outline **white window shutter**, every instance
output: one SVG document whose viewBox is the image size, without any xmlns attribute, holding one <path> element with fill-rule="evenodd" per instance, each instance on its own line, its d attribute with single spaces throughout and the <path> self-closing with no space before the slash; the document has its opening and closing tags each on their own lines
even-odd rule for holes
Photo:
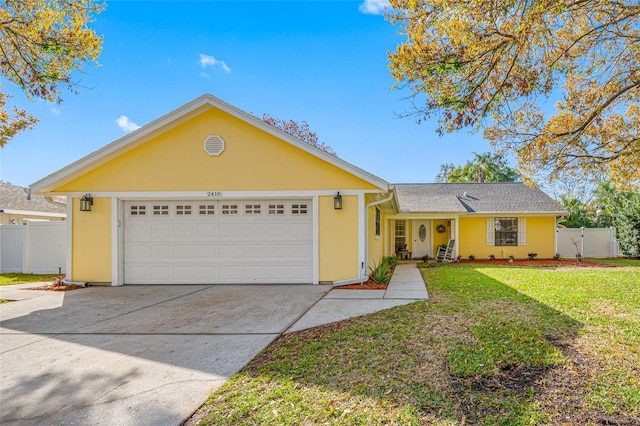
<svg viewBox="0 0 640 426">
<path fill-rule="evenodd" d="M 526 244 L 526 218 L 521 217 L 519 218 L 518 219 L 518 245 L 521 246 L 525 246 Z"/>
<path fill-rule="evenodd" d="M 486 241 L 487 246 L 494 246 L 495 244 L 495 222 L 494 218 L 487 218 L 487 227 L 486 234 L 487 232 Z"/>
</svg>

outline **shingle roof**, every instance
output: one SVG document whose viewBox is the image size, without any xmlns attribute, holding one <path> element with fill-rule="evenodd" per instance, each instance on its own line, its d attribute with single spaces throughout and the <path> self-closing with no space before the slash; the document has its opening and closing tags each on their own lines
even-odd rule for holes
<svg viewBox="0 0 640 426">
<path fill-rule="evenodd" d="M 401 211 L 432 213 L 532 213 L 550 213 L 561 214 L 565 212 L 561 205 L 539 189 L 529 187 L 522 183 L 430 183 L 428 184 L 396 184 L 395 186 Z"/>
<path fill-rule="evenodd" d="M 27 199 L 27 191 L 25 188 L 0 181 L 0 212 L 8 210 L 27 211 L 50 213 L 66 213 L 66 208 L 63 204 L 50 202 L 46 197 L 42 196 L 32 195 L 30 200 Z"/>
</svg>

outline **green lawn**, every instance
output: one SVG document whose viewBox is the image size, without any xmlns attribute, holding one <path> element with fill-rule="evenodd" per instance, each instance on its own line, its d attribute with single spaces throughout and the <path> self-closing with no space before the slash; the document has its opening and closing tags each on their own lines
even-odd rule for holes
<svg viewBox="0 0 640 426">
<path fill-rule="evenodd" d="M 640 424 L 640 262 L 630 266 L 609 268 L 537 268 L 476 265 L 440 265 L 422 270 L 432 299 L 327 326 L 287 335 L 277 340 L 210 398 L 193 419 L 206 425 L 255 425 L 262 424 L 303 425 L 321 424 L 348 425 L 394 424 L 403 425 L 449 425 L 626 424 Z"/>
<path fill-rule="evenodd" d="M 26 283 L 37 282 L 51 282 L 56 279 L 59 275 L 47 275 L 33 274 L 11 273 L 0 274 L 0 286 Z"/>
</svg>

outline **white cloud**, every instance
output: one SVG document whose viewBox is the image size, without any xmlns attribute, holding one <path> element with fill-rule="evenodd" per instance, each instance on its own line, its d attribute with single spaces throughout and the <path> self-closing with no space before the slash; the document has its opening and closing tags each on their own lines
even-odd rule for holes
<svg viewBox="0 0 640 426">
<path fill-rule="evenodd" d="M 230 73 L 231 70 L 224 61 L 218 60 L 212 56 L 200 53 L 200 58 L 199 63 L 202 68 L 213 67 L 219 67 L 226 73 Z"/>
<path fill-rule="evenodd" d="M 123 115 L 116 120 L 117 125 L 126 133 L 129 133 L 136 130 L 142 127 L 133 122 L 127 117 Z"/>
<path fill-rule="evenodd" d="M 359 11 L 365 14 L 382 15 L 385 11 L 385 9 L 389 9 L 391 8 L 390 4 L 388 0 L 365 0 L 359 7 Z"/>
<path fill-rule="evenodd" d="M 51 110 L 51 112 L 55 115 L 61 115 L 62 113 L 61 109 L 54 107 Z"/>
</svg>

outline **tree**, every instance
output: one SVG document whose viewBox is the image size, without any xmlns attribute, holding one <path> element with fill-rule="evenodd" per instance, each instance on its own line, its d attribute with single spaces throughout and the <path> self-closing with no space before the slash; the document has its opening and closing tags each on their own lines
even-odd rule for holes
<svg viewBox="0 0 640 426">
<path fill-rule="evenodd" d="M 436 182 L 503 182 L 515 182 L 520 180 L 517 172 L 508 166 L 503 154 L 492 154 L 488 152 L 481 154 L 474 153 L 474 159 L 469 161 L 463 166 L 454 166 L 452 163 L 440 165 L 440 171 L 436 177 Z"/>
<path fill-rule="evenodd" d="M 293 120 L 288 121 L 275 118 L 267 114 L 263 114 L 262 119 L 265 122 L 307 143 L 332 155 L 338 156 L 331 146 L 319 141 L 317 133 L 311 131 L 307 122 L 303 121 L 299 123 Z"/>
<path fill-rule="evenodd" d="M 103 10 L 103 5 L 93 0 L 5 0 L 0 3 L 0 72 L 5 79 L 21 88 L 28 99 L 40 99 L 58 103 L 62 102 L 61 92 L 64 87 L 74 92 L 79 85 L 79 81 L 72 78 L 72 71 L 82 71 L 85 64 L 94 64 L 101 50 L 102 38 L 87 26 L 94 16 Z M 10 139 L 20 132 L 33 127 L 38 120 L 25 111 L 14 106 L 11 110 L 7 110 L 6 105 L 11 95 L 2 90 L 0 85 L 0 147 L 4 146 Z"/>
<path fill-rule="evenodd" d="M 596 173 L 606 173 L 613 181 L 635 187 L 640 183 L 640 32 L 640 5 L 634 0 L 556 0 L 470 0 L 465 2 L 445 0 L 391 0 L 387 19 L 400 27 L 407 40 L 389 54 L 391 72 L 399 87 L 409 87 L 414 97 L 414 111 L 419 121 L 437 115 L 440 132 L 450 132 L 466 127 L 484 130 L 484 136 L 500 149 L 509 149 L 516 153 L 519 171 L 528 179 L 543 175 L 551 179 L 561 172 L 584 178 Z M 559 95 L 555 110 L 548 104 Z"/>
<path fill-rule="evenodd" d="M 596 207 L 597 211 L 596 221 L 599 226 L 614 226 L 616 229 L 616 236 L 623 254 L 629 257 L 640 258 L 640 195 L 638 192 L 621 190 L 610 182 L 605 182 L 598 185 L 597 189 L 594 191 L 595 199 L 593 203 Z"/>
<path fill-rule="evenodd" d="M 565 209 L 569 212 L 569 215 L 562 220 L 562 224 L 568 228 L 579 228 L 583 227 L 588 228 L 592 228 L 595 224 L 588 209 L 588 206 L 579 199 L 569 196 L 564 195 L 560 197 L 560 201 Z"/>
</svg>

